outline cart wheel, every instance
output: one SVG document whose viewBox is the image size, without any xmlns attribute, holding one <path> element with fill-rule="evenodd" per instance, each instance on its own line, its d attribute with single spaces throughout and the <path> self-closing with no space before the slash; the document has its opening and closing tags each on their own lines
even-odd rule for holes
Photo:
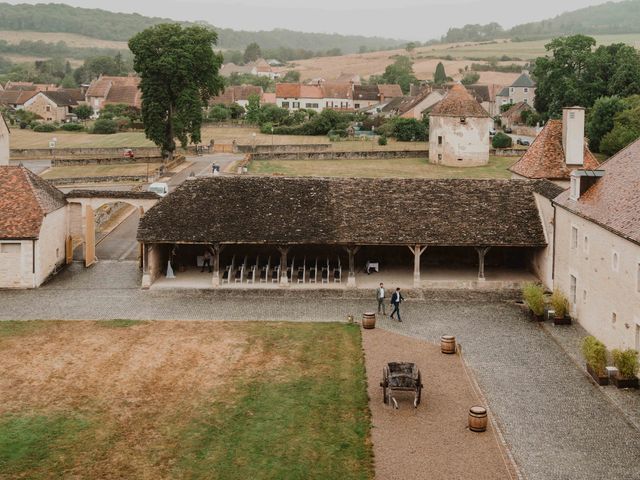
<svg viewBox="0 0 640 480">
<path fill-rule="evenodd" d="M 388 403 L 387 396 L 387 390 L 384 386 L 383 389 L 383 403 L 386 405 Z"/>
</svg>

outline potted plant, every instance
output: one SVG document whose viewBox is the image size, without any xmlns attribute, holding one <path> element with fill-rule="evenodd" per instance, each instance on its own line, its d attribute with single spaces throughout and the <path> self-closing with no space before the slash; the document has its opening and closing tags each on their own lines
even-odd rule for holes
<svg viewBox="0 0 640 480">
<path fill-rule="evenodd" d="M 542 285 L 534 283 L 528 283 L 524 285 L 522 293 L 523 295 L 523 300 L 530 310 L 535 320 L 540 321 L 544 321 L 544 310 L 545 306 L 544 293 L 544 289 Z"/>
<path fill-rule="evenodd" d="M 554 311 L 554 325 L 564 325 L 571 324 L 571 318 L 568 314 L 569 310 L 569 302 L 567 298 L 560 289 L 555 289 L 550 299 L 550 303 Z"/>
<path fill-rule="evenodd" d="M 614 349 L 612 353 L 614 364 L 618 370 L 618 372 L 613 378 L 614 384 L 619 388 L 638 388 L 639 384 L 637 376 L 640 365 L 638 359 L 638 351 L 631 349 L 624 350 Z"/>
<path fill-rule="evenodd" d="M 592 336 L 588 336 L 583 339 L 582 346 L 582 353 L 586 361 L 586 369 L 589 374 L 598 385 L 609 385 L 609 379 L 605 370 L 607 358 L 607 351 L 605 345 L 594 337 Z"/>
</svg>

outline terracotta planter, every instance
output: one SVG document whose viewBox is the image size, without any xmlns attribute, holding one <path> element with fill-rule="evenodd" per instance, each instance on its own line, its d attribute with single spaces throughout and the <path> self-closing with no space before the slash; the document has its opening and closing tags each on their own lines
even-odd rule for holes
<svg viewBox="0 0 640 480">
<path fill-rule="evenodd" d="M 603 386 L 608 385 L 609 383 L 609 377 L 605 375 L 603 376 L 599 376 L 594 369 L 592 369 L 590 365 L 586 363 L 586 369 L 589 374 L 598 385 Z"/>
<path fill-rule="evenodd" d="M 629 378 L 625 378 L 617 375 L 613 377 L 613 382 L 617 388 L 631 388 L 635 389 L 639 388 L 639 381 L 637 377 Z"/>
<path fill-rule="evenodd" d="M 569 315 L 565 315 L 565 316 L 560 318 L 554 317 L 554 325 L 569 325 L 572 323 L 571 318 Z"/>
</svg>

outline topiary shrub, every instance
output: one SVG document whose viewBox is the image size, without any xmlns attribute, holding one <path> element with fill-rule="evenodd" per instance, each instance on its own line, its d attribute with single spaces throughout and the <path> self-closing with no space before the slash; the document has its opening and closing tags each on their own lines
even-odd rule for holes
<svg viewBox="0 0 640 480">
<path fill-rule="evenodd" d="M 509 148 L 513 146 L 513 141 L 511 137 L 506 134 L 502 132 L 498 132 L 493 138 L 492 143 L 492 147 L 498 149 Z"/>
<path fill-rule="evenodd" d="M 378 145 L 383 146 L 387 145 L 388 141 L 386 136 L 383 135 L 378 138 Z"/>
<path fill-rule="evenodd" d="M 111 119 L 99 118 L 95 123 L 93 129 L 91 133 L 96 134 L 113 134 L 117 133 L 118 129 L 117 122 Z"/>
<path fill-rule="evenodd" d="M 522 292 L 523 300 L 535 316 L 542 316 L 544 313 L 545 302 L 544 297 L 544 289 L 541 284 L 532 283 L 528 283 L 524 285 Z"/>
<path fill-rule="evenodd" d="M 619 372 L 619 376 L 628 379 L 635 378 L 640 367 L 638 357 L 638 351 L 631 349 L 624 350 L 614 349 L 612 352 L 613 362 Z"/>
<path fill-rule="evenodd" d="M 60 126 L 61 130 L 66 131 L 84 131 L 84 126 L 80 124 L 76 123 L 67 123 Z"/>
<path fill-rule="evenodd" d="M 33 131 L 38 132 L 53 132 L 57 130 L 57 126 L 51 123 L 38 123 L 33 127 Z"/>
<path fill-rule="evenodd" d="M 607 360 L 607 351 L 605 345 L 593 336 L 588 336 L 583 339 L 581 347 L 581 350 L 587 364 L 597 375 L 602 377 L 606 375 L 605 369 Z"/>
</svg>

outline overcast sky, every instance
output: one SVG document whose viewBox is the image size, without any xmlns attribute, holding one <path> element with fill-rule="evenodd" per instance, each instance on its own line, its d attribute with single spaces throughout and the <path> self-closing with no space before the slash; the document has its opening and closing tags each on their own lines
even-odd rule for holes
<svg viewBox="0 0 640 480">
<path fill-rule="evenodd" d="M 318 1 L 298 0 L 135 0 L 68 0 L 63 2 L 71 5 L 170 18 L 178 20 L 203 20 L 217 26 L 248 30 L 270 30 L 276 28 L 284 28 L 301 31 L 352 34 L 357 34 L 424 41 L 442 36 L 449 27 L 461 26 L 468 23 L 487 23 L 495 21 L 506 27 L 552 17 L 566 11 L 603 3 L 605 0 L 539 0 L 535 1 L 505 0 L 326 0 Z M 35 1 L 23 1 L 9 3 L 42 3 Z"/>
</svg>

